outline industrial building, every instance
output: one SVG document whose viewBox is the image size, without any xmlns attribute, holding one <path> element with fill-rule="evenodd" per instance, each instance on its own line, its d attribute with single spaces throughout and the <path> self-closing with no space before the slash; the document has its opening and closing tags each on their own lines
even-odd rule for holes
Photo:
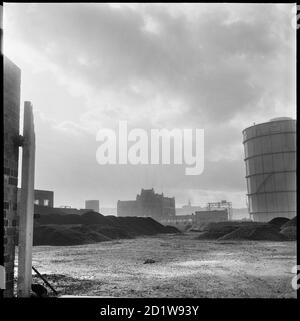
<svg viewBox="0 0 300 321">
<path fill-rule="evenodd" d="M 177 227 L 177 228 L 181 229 L 188 225 L 195 227 L 205 223 L 218 222 L 222 222 L 230 220 L 229 212 L 228 208 L 221 208 L 219 209 L 211 209 L 196 211 L 197 212 L 190 214 L 192 215 L 176 215 L 176 216 L 161 220 L 160 223 Z"/>
<path fill-rule="evenodd" d="M 204 223 L 217 222 L 221 222 L 228 221 L 229 219 L 228 210 L 226 209 L 222 209 L 218 210 L 212 210 L 200 211 L 196 211 L 194 217 L 194 222 L 196 225 Z"/>
<path fill-rule="evenodd" d="M 36 190 L 35 188 L 34 193 L 34 204 L 37 205 L 52 207 L 54 207 L 54 193 L 53 191 L 41 190 Z"/>
<path fill-rule="evenodd" d="M 34 192 L 34 205 L 53 208 L 54 206 L 54 191 L 42 190 L 35 189 Z M 21 190 L 19 187 L 17 191 L 18 195 L 18 203 L 20 202 L 21 194 Z"/>
<path fill-rule="evenodd" d="M 245 155 L 246 173 L 248 204 L 250 216 L 255 221 L 268 221 L 276 217 L 286 217 L 290 219 L 296 216 L 296 120 L 285 117 L 272 119 L 268 122 L 251 126 L 247 128 L 243 131 L 243 140 Z"/>
<path fill-rule="evenodd" d="M 117 216 L 134 216 L 151 217 L 159 221 L 165 219 L 175 216 L 175 198 L 164 197 L 164 195 L 155 193 L 153 188 L 148 190 L 144 189 L 141 190 L 141 194 L 136 196 L 136 200 L 124 201 L 118 201 L 117 206 Z"/>
<path fill-rule="evenodd" d="M 43 190 L 35 189 L 34 192 L 34 212 L 36 219 L 41 215 L 45 215 L 56 214 L 65 215 L 72 214 L 81 215 L 88 212 L 92 210 L 99 212 L 99 211 L 95 210 L 100 207 L 93 207 L 96 209 L 91 208 L 90 205 L 84 209 L 73 208 L 70 206 L 66 206 L 54 207 L 54 191 Z M 21 189 L 18 188 L 18 205 L 20 202 Z M 92 202 L 97 202 L 98 206 L 99 206 L 99 201 L 94 201 Z"/>
<path fill-rule="evenodd" d="M 99 200 L 86 200 L 85 203 L 85 209 L 94 210 L 92 211 L 99 212 L 100 209 L 99 204 Z"/>
</svg>

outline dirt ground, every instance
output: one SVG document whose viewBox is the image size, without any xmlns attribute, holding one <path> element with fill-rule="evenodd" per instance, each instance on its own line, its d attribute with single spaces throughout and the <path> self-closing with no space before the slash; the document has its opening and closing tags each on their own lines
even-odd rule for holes
<svg viewBox="0 0 300 321">
<path fill-rule="evenodd" d="M 72 246 L 36 246 L 33 250 L 33 264 L 42 274 L 46 274 L 47 279 L 60 294 L 71 295 L 90 295 L 120 297 L 172 297 L 247 298 L 296 298 L 296 292 L 291 285 L 291 281 L 294 276 L 291 270 L 296 263 L 296 242 L 231 241 L 213 241 L 195 240 L 197 233 L 178 235 L 162 235 L 151 237 L 144 237 L 128 240 L 111 241 L 88 245 Z M 152 259 L 156 263 L 148 264 L 143 264 L 148 259 Z"/>
</svg>

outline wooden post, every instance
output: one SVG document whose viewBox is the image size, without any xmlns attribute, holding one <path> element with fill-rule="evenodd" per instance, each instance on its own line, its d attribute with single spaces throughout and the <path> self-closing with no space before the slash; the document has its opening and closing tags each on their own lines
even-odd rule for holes
<svg viewBox="0 0 300 321">
<path fill-rule="evenodd" d="M 17 293 L 18 297 L 29 297 L 30 295 L 32 278 L 32 255 L 33 233 L 34 201 L 34 180 L 35 158 L 35 139 L 33 115 L 31 102 L 26 101 L 24 105 L 24 116 L 23 135 L 22 168 L 21 195 L 19 214 L 19 232 L 18 255 L 18 276 Z"/>
</svg>

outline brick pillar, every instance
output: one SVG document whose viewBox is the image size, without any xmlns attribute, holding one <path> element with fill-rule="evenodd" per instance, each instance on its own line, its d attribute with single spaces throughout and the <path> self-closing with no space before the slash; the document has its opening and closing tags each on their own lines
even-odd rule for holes
<svg viewBox="0 0 300 321">
<path fill-rule="evenodd" d="M 4 209 L 4 263 L 6 278 L 6 288 L 3 293 L 4 297 L 13 297 L 14 275 L 15 243 L 16 231 L 17 205 L 18 164 L 19 150 L 18 144 L 19 130 L 20 106 L 20 90 L 21 70 L 6 57 L 4 57 L 4 85 L 3 83 L 4 95 L 3 111 L 4 119 L 4 182 L 3 186 L 4 190 L 4 201 L 3 205 Z"/>
</svg>

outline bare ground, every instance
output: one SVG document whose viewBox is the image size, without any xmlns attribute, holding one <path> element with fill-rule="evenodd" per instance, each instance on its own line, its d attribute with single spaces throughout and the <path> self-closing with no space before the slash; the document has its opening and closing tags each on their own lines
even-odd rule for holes
<svg viewBox="0 0 300 321">
<path fill-rule="evenodd" d="M 197 233 L 178 235 L 163 235 L 125 240 L 112 241 L 80 246 L 38 246 L 33 248 L 33 264 L 48 280 L 60 294 L 77 295 L 90 295 L 120 297 L 184 297 L 235 298 L 296 298 L 296 292 L 291 285 L 291 281 L 294 275 L 291 270 L 296 263 L 296 242 L 229 241 L 213 241 L 195 240 Z M 156 263 L 148 264 L 143 264 L 148 259 L 153 259 Z"/>
</svg>

